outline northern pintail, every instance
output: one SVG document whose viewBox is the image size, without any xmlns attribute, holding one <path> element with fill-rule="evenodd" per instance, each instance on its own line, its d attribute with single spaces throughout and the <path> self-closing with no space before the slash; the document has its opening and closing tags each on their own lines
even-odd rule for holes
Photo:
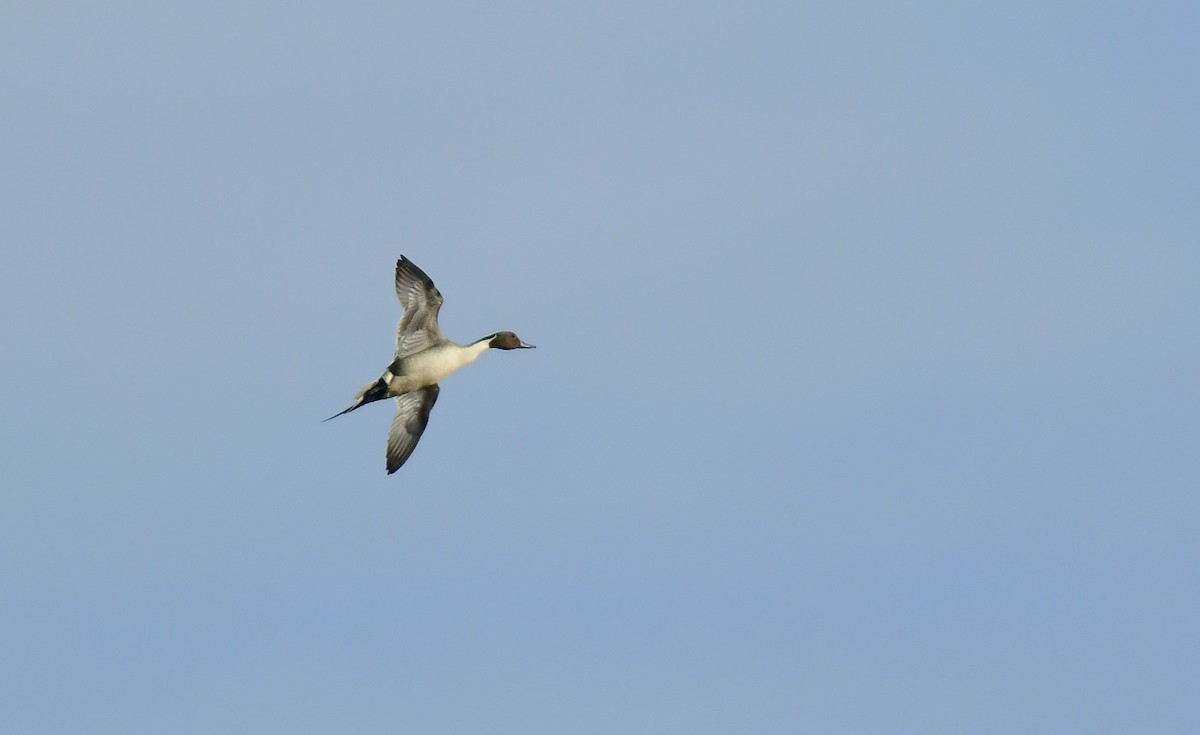
<svg viewBox="0 0 1200 735">
<path fill-rule="evenodd" d="M 410 260 L 403 256 L 396 263 L 395 289 L 404 310 L 397 327 L 395 358 L 380 378 L 364 386 L 358 393 L 352 405 L 325 421 L 352 411 L 368 403 L 390 397 L 396 398 L 397 410 L 388 436 L 386 469 L 389 475 L 399 469 L 411 455 L 427 425 L 430 413 L 439 395 L 439 381 L 472 362 L 488 348 L 508 350 L 535 347 L 524 342 L 514 332 L 504 331 L 489 335 L 467 345 L 460 345 L 444 337 L 438 325 L 438 314 L 444 299 L 430 278 Z"/>
</svg>

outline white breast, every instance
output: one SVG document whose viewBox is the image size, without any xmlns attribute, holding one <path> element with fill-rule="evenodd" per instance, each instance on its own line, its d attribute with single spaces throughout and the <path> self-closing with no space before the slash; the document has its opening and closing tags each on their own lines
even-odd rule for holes
<svg viewBox="0 0 1200 735">
<path fill-rule="evenodd" d="M 407 384 L 404 389 L 408 390 L 437 383 L 464 366 L 473 362 L 489 345 L 485 342 L 464 347 L 456 344 L 441 345 L 411 356 L 404 361 L 404 369 L 403 382 Z"/>
</svg>

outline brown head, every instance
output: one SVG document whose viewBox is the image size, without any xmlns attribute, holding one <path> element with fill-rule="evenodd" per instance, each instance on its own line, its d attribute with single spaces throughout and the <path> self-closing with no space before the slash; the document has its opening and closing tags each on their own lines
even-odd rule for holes
<svg viewBox="0 0 1200 735">
<path fill-rule="evenodd" d="M 503 331 L 492 335 L 489 339 L 489 347 L 494 348 L 508 350 L 523 348 L 532 348 L 536 346 L 524 342 L 514 333 L 510 331 Z"/>
</svg>

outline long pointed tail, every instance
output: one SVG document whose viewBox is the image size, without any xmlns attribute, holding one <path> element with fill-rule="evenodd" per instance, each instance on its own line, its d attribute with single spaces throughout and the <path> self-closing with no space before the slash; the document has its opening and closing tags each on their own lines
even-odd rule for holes
<svg viewBox="0 0 1200 735">
<path fill-rule="evenodd" d="M 383 399 L 387 397 L 387 383 L 381 378 L 361 389 L 353 402 L 349 407 L 338 413 L 323 420 L 325 422 L 342 415 L 351 412 L 368 403 Z"/>
</svg>

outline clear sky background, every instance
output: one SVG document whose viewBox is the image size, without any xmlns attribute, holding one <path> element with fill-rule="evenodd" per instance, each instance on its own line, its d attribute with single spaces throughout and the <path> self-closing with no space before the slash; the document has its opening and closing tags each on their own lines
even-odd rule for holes
<svg viewBox="0 0 1200 735">
<path fill-rule="evenodd" d="M 0 716 L 11 733 L 1069 733 L 1193 733 L 1200 716 L 1200 343 L 1200 6 L 1193 2 L 819 3 L 25 3 L 0 10 L 0 293 L 1 323 Z M 397 316 L 392 269 L 402 253 L 428 271 L 445 295 L 442 328 L 459 342 L 511 328 L 539 349 L 487 355 L 447 381 L 420 448 L 396 476 L 383 472 L 389 403 L 321 424 L 389 363 Z"/>
</svg>

